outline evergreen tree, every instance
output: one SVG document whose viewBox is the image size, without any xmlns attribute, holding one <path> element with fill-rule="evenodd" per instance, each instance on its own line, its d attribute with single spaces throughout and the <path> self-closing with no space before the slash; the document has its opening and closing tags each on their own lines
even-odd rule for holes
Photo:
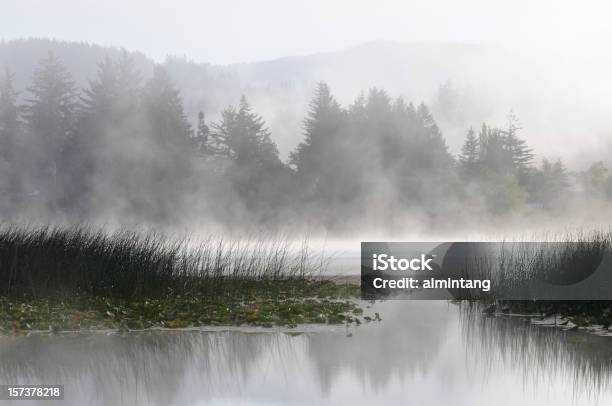
<svg viewBox="0 0 612 406">
<path fill-rule="evenodd" d="M 136 129 L 128 123 L 136 121 L 139 112 L 142 87 L 142 79 L 140 74 L 134 67 L 133 62 L 125 52 L 116 62 L 107 57 L 98 64 L 97 76 L 95 80 L 90 80 L 88 88 L 84 90 L 84 95 L 82 99 L 84 114 L 90 120 L 89 125 L 93 127 L 88 130 L 95 132 L 97 137 L 109 136 L 113 133 L 120 133 L 120 137 L 129 136 L 126 134 Z"/>
<path fill-rule="evenodd" d="M 444 173 L 450 169 L 454 162 L 452 157 L 449 153 L 445 140 L 438 126 L 429 110 L 425 104 L 422 102 L 417 110 L 417 117 L 423 132 L 423 151 L 428 158 L 429 167 L 435 172 Z"/>
<path fill-rule="evenodd" d="M 18 156 L 18 143 L 21 131 L 20 110 L 17 104 L 17 94 L 14 90 L 12 76 L 6 68 L 3 78 L 0 81 L 0 196 L 4 196 L 0 201 L 0 215 L 4 215 L 9 216 L 16 207 L 19 201 L 20 195 L 20 161 Z"/>
<path fill-rule="evenodd" d="M 186 117 L 179 92 L 169 75 L 163 68 L 157 67 L 154 71 L 153 76 L 147 83 L 144 89 L 143 99 L 144 107 L 149 125 L 150 135 L 155 138 L 165 149 L 174 149 L 177 153 L 181 154 L 189 147 L 191 136 L 191 127 Z"/>
<path fill-rule="evenodd" d="M 422 127 L 429 129 L 433 133 L 439 134 L 439 129 L 432 115 L 427 107 L 424 103 L 420 103 L 417 109 L 417 115 L 420 120 Z"/>
<path fill-rule="evenodd" d="M 149 219 L 154 219 L 159 222 L 172 221 L 182 210 L 183 195 L 188 192 L 193 160 L 196 151 L 193 147 L 191 127 L 186 117 L 179 92 L 168 74 L 164 69 L 157 67 L 143 88 L 142 97 L 142 120 L 141 127 L 135 135 L 139 144 L 137 151 L 133 151 L 134 163 L 138 165 L 136 172 L 138 176 L 133 182 L 144 189 L 139 193 L 129 193 L 133 208 Z"/>
<path fill-rule="evenodd" d="M 74 134 L 78 103 L 76 87 L 68 71 L 54 55 L 50 53 L 46 59 L 42 60 L 34 73 L 32 85 L 28 89 L 31 95 L 26 101 L 26 117 L 29 129 L 35 137 L 39 137 L 39 143 L 50 148 L 45 151 L 52 161 L 48 164 L 54 167 L 64 145 Z"/>
<path fill-rule="evenodd" d="M 212 155 L 213 151 L 210 145 L 210 129 L 206 122 L 204 113 L 200 111 L 198 114 L 198 120 L 195 138 L 196 145 L 198 150 L 205 156 Z"/>
<path fill-rule="evenodd" d="M 78 94 L 77 89 L 69 73 L 63 65 L 53 54 L 49 53 L 48 57 L 41 61 L 34 73 L 32 84 L 29 88 L 30 97 L 26 101 L 26 121 L 36 167 L 34 174 L 35 182 L 50 209 L 55 210 L 61 209 L 61 197 L 65 195 L 64 188 L 70 183 L 68 169 L 63 163 L 69 162 L 67 155 L 68 146 L 76 138 L 76 125 L 78 106 Z"/>
<path fill-rule="evenodd" d="M 478 160 L 484 163 L 488 144 L 487 146 L 487 144 L 489 132 L 489 129 L 485 122 L 483 123 L 480 130 L 478 134 L 478 139 L 479 153 Z"/>
<path fill-rule="evenodd" d="M 501 175 L 505 176 L 510 173 L 514 175 L 516 169 L 512 153 L 507 144 L 507 138 L 505 132 L 497 128 L 489 127 L 484 123 L 478 136 L 479 154 L 479 162 L 482 175 L 486 177 Z"/>
<path fill-rule="evenodd" d="M 542 203 L 545 208 L 552 208 L 553 204 L 560 197 L 562 193 L 569 185 L 568 176 L 565 168 L 560 159 L 552 163 L 545 158 L 542 162 L 541 171 L 542 183 L 540 188 L 540 192 Z"/>
<path fill-rule="evenodd" d="M 585 181 L 585 187 L 588 192 L 595 193 L 599 194 L 603 192 L 606 184 L 609 178 L 608 172 L 609 173 L 608 169 L 602 161 L 597 161 L 591 165 L 583 176 Z"/>
<path fill-rule="evenodd" d="M 17 104 L 17 94 L 13 88 L 13 78 L 10 72 L 6 69 L 4 75 L 0 83 L 0 158 L 8 162 L 12 159 L 17 137 L 20 130 L 20 126 L 19 117 L 20 113 Z"/>
<path fill-rule="evenodd" d="M 117 93 L 119 89 L 117 78 L 117 71 L 115 65 L 108 55 L 98 64 L 97 71 L 97 79 L 89 81 L 89 87 L 83 91 L 83 95 L 81 98 L 83 105 L 83 111 L 88 114 L 95 115 L 99 118 L 109 114 L 115 108 L 116 104 Z"/>
<path fill-rule="evenodd" d="M 495 213 L 502 213 L 510 211 L 525 203 L 529 195 L 528 191 L 532 182 L 533 169 L 531 165 L 532 154 L 524 141 L 518 138 L 517 133 L 519 129 L 518 122 L 511 117 L 507 131 L 483 124 L 477 138 L 478 152 L 477 164 L 474 169 L 480 190 L 490 210 Z M 474 140 L 466 140 L 466 154 L 460 155 L 460 163 L 465 167 L 465 158 L 472 153 L 467 150 L 473 150 Z"/>
<path fill-rule="evenodd" d="M 212 149 L 220 159 L 226 162 L 224 173 L 243 204 L 257 215 L 263 216 L 261 221 L 271 221 L 278 216 L 277 210 L 289 197 L 289 191 L 291 171 L 280 161 L 276 147 L 262 117 L 254 112 L 244 96 L 243 96 L 237 109 L 231 105 L 223 111 L 220 121 L 211 125 L 212 129 L 210 136 Z"/>
<path fill-rule="evenodd" d="M 527 146 L 526 142 L 518 137 L 517 133 L 521 128 L 518 119 L 511 111 L 508 117 L 508 127 L 505 133 L 505 140 L 506 148 L 509 152 L 515 168 L 519 170 L 524 170 L 531 165 L 534 156 L 531 149 Z"/>
<path fill-rule="evenodd" d="M 110 214 L 134 218 L 136 196 L 143 191 L 135 186 L 139 183 L 140 170 L 147 172 L 139 148 L 146 149 L 145 124 L 146 120 L 142 111 L 142 79 L 128 54 L 124 53 L 115 60 L 107 57 L 98 64 L 97 75 L 89 84 L 82 97 L 83 113 L 80 117 L 79 129 L 83 134 L 81 140 L 84 145 L 81 156 L 86 166 L 83 171 L 83 176 L 90 179 L 85 182 L 91 190 L 89 195 L 94 198 L 90 203 L 98 213 L 106 211 Z M 113 194 L 109 195 L 107 190 L 112 190 Z"/>
<path fill-rule="evenodd" d="M 223 110 L 221 121 L 212 125 L 214 130 L 212 134 L 214 149 L 220 154 L 232 159 L 238 167 L 245 167 L 255 165 L 277 165 L 281 163 L 278 157 L 278 151 L 276 145 L 271 139 L 271 135 L 262 117 L 254 112 L 244 96 L 242 96 L 238 109 L 231 106 Z"/>
<path fill-rule="evenodd" d="M 476 175 L 477 168 L 479 159 L 479 143 L 472 128 L 470 128 L 467 135 L 461 150 L 461 154 L 459 156 L 459 161 L 462 169 L 466 175 L 470 178 Z"/>
<path fill-rule="evenodd" d="M 359 95 L 353 103 L 349 106 L 348 111 L 349 114 L 354 117 L 364 117 L 366 116 L 365 112 L 367 99 L 366 99 L 364 91 L 362 90 Z M 312 107 L 312 101 L 311 104 Z"/>
<path fill-rule="evenodd" d="M 304 139 L 290 155 L 290 164 L 296 168 L 299 177 L 305 181 L 315 183 L 319 177 L 322 162 L 330 145 L 334 143 L 333 139 L 345 122 L 345 113 L 332 95 L 327 84 L 320 82 L 316 87 L 314 96 L 310 103 L 308 112 L 304 122 Z M 363 94 L 361 99 L 357 101 L 353 107 L 355 113 L 365 108 Z"/>
<path fill-rule="evenodd" d="M 396 186 L 399 195 L 405 204 L 426 207 L 435 212 L 436 203 L 454 198 L 456 180 L 453 175 L 454 159 L 448 151 L 444 138 L 438 126 L 428 108 L 424 103 L 420 103 L 416 108 L 411 104 L 406 105 L 401 99 L 395 102 L 394 109 L 397 115 L 389 139 L 394 140 L 383 154 L 382 161 L 390 161 L 394 163 L 389 169 Z M 383 178 L 389 174 L 382 174 Z"/>
</svg>

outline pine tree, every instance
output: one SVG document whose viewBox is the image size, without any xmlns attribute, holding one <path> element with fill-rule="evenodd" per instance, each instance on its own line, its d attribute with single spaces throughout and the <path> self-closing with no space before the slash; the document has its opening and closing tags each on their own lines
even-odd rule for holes
<svg viewBox="0 0 612 406">
<path fill-rule="evenodd" d="M 371 88 L 368 94 L 365 112 L 368 120 L 369 126 L 377 131 L 381 131 L 390 130 L 392 111 L 392 101 L 387 92 L 383 90 L 375 88 Z"/>
<path fill-rule="evenodd" d="M 569 186 L 569 181 L 567 171 L 560 158 L 552 164 L 548 163 L 547 165 L 543 164 L 543 171 L 546 175 L 548 182 L 553 193 L 558 194 Z"/>
<path fill-rule="evenodd" d="M 14 90 L 12 76 L 7 68 L 0 82 L 0 195 L 4 197 L 0 201 L 0 215 L 10 216 L 12 210 L 16 208 L 20 198 L 20 160 L 18 154 L 18 140 L 21 134 L 20 110 L 17 104 L 17 94 Z"/>
<path fill-rule="evenodd" d="M 231 159 L 235 158 L 235 151 L 233 151 L 231 147 L 232 143 L 230 140 L 237 124 L 237 112 L 234 106 L 227 106 L 221 113 L 221 118 L 219 122 L 213 123 L 211 125 L 212 129 L 209 134 L 208 144 L 207 148 L 212 154 L 222 158 L 226 158 Z"/>
<path fill-rule="evenodd" d="M 488 140 L 490 131 L 486 123 L 483 123 L 479 132 L 478 137 L 479 155 L 478 160 L 483 163 L 485 160 L 486 153 L 488 149 Z"/>
<path fill-rule="evenodd" d="M 239 124 L 242 128 L 247 129 L 247 134 L 255 139 L 257 159 L 268 164 L 279 164 L 280 161 L 278 157 L 279 153 L 275 143 L 271 140 L 271 133 L 264 122 L 263 117 L 253 112 L 251 107 L 243 95 L 240 101 L 238 112 Z M 237 146 L 234 148 L 239 151 L 240 147 Z"/>
<path fill-rule="evenodd" d="M 476 173 L 478 163 L 479 159 L 479 143 L 472 128 L 470 128 L 467 135 L 459 156 L 459 161 L 462 168 L 465 174 L 469 177 L 473 177 Z"/>
<path fill-rule="evenodd" d="M 67 160 L 66 154 L 69 143 L 73 142 L 76 135 L 76 123 L 79 106 L 78 101 L 78 91 L 69 73 L 63 65 L 53 54 L 49 53 L 48 57 L 42 60 L 34 73 L 32 84 L 29 88 L 30 96 L 26 101 L 25 109 L 28 132 L 32 142 L 34 159 L 37 167 L 34 176 L 46 202 L 52 210 L 60 210 L 60 199 L 65 195 L 64 189 L 69 181 L 64 164 Z"/>
<path fill-rule="evenodd" d="M 83 109 L 79 122 L 79 130 L 82 134 L 80 152 L 83 169 L 81 170 L 83 179 L 81 189 L 89 188 L 89 195 L 99 211 L 103 208 L 114 215 L 134 217 L 135 196 L 143 191 L 134 186 L 139 183 L 136 169 L 146 171 L 145 164 L 141 162 L 142 149 L 147 150 L 146 124 L 147 120 L 142 110 L 142 79 L 128 54 L 124 53 L 117 59 L 105 58 L 98 65 L 96 78 L 89 81 L 89 87 L 84 90 L 82 99 Z M 108 195 L 107 190 L 113 190 L 113 196 Z"/>
<path fill-rule="evenodd" d="M 429 129 L 434 133 L 439 134 L 439 129 L 432 115 L 427 107 L 424 103 L 420 103 L 417 109 L 417 115 L 423 127 Z"/>
<path fill-rule="evenodd" d="M 97 75 L 96 79 L 89 81 L 89 87 L 84 92 L 82 99 L 84 112 L 88 115 L 95 116 L 97 123 L 92 123 L 98 126 L 97 132 L 102 131 L 105 126 L 108 130 L 112 127 L 125 127 L 128 121 L 133 119 L 137 116 L 140 103 L 142 78 L 140 74 L 134 67 L 133 62 L 125 52 L 116 62 L 108 57 L 98 64 Z"/>
<path fill-rule="evenodd" d="M 98 115 L 99 118 L 109 113 L 115 106 L 117 92 L 118 88 L 117 77 L 117 72 L 113 61 L 107 56 L 103 61 L 98 64 L 97 71 L 97 79 L 89 81 L 89 87 L 83 91 L 82 99 L 84 112 L 93 115 Z"/>
<path fill-rule="evenodd" d="M 529 191 L 531 199 L 540 204 L 545 208 L 549 209 L 561 203 L 560 198 L 562 193 L 569 185 L 567 172 L 561 160 L 558 160 L 553 163 L 547 159 L 543 159 L 541 165 L 540 169 L 534 170 L 534 174 L 531 179 Z"/>
<path fill-rule="evenodd" d="M 206 122 L 204 113 L 200 111 L 198 114 L 198 120 L 196 132 L 195 136 L 195 140 L 198 150 L 205 156 L 214 154 L 214 152 L 209 144 L 210 142 L 210 129 Z"/>
<path fill-rule="evenodd" d="M 519 170 L 523 170 L 530 166 L 533 160 L 534 155 L 531 148 L 528 147 L 525 141 L 519 138 L 517 134 L 521 129 L 520 123 L 514 113 L 510 112 L 508 116 L 508 127 L 505 133 L 505 140 L 506 148 L 509 152 L 510 156 L 515 168 Z"/>
<path fill-rule="evenodd" d="M 17 94 L 13 88 L 13 75 L 6 69 L 3 77 L 0 83 L 0 158 L 8 162 L 12 160 L 17 136 L 20 130 L 19 114 L 21 114 L 17 105 Z"/>
<path fill-rule="evenodd" d="M 242 96 L 238 109 L 231 106 L 223 110 L 221 121 L 212 125 L 214 131 L 210 134 L 213 141 L 213 147 L 218 153 L 231 159 L 240 167 L 263 164 L 270 164 L 275 165 L 280 164 L 277 147 L 271 139 L 270 133 L 262 117 L 254 112 L 244 96 Z"/>
<path fill-rule="evenodd" d="M 179 91 L 165 69 L 158 67 L 154 71 L 153 76 L 147 83 L 144 88 L 143 101 L 145 112 L 149 126 L 150 135 L 156 138 L 159 143 L 166 148 L 178 150 L 179 155 L 190 144 L 191 134 L 191 127 L 186 117 Z"/>
<path fill-rule="evenodd" d="M 364 91 L 362 90 L 359 95 L 353 103 L 349 106 L 348 111 L 350 115 L 354 116 L 358 116 L 365 117 L 366 102 L 367 102 Z"/>
<path fill-rule="evenodd" d="M 318 177 L 317 173 L 320 168 L 320 162 L 325 152 L 333 142 L 332 139 L 337 131 L 344 125 L 345 113 L 332 95 L 327 84 L 321 82 L 317 84 L 314 96 L 310 103 L 308 112 L 304 122 L 304 139 L 290 155 L 290 164 L 295 167 L 300 178 L 314 180 Z M 365 108 L 365 102 L 363 98 L 358 100 L 353 108 L 354 112 L 362 112 Z"/>
<path fill-rule="evenodd" d="M 147 188 L 140 193 L 130 194 L 135 209 L 144 214 L 149 219 L 154 219 L 159 222 L 171 221 L 182 210 L 183 196 L 188 190 L 196 152 L 193 146 L 193 132 L 185 114 L 180 94 L 166 70 L 156 67 L 151 78 L 145 84 L 142 94 L 142 123 L 137 135 L 140 146 L 135 158 L 141 172 L 133 181 Z"/>
<path fill-rule="evenodd" d="M 48 57 L 41 62 L 34 73 L 32 85 L 28 89 L 31 95 L 26 101 L 26 117 L 30 131 L 36 136 L 41 138 L 41 142 L 50 147 L 48 153 L 56 158 L 67 140 L 73 135 L 77 114 L 78 101 L 77 96 L 77 89 L 69 73 L 63 65 L 53 54 L 49 53 Z"/>
<path fill-rule="evenodd" d="M 484 174 L 488 176 L 497 175 L 515 174 L 516 170 L 516 166 L 512 150 L 508 145 L 508 138 L 506 132 L 498 128 L 490 127 L 485 124 L 483 124 L 478 137 L 479 153 L 479 165 Z"/>
<path fill-rule="evenodd" d="M 280 160 L 276 146 L 271 139 L 271 135 L 262 117 L 254 112 L 244 96 L 240 100 L 238 108 L 230 106 L 223 111 L 219 122 L 211 124 L 212 129 L 209 136 L 209 144 L 217 157 L 215 164 L 223 168 L 225 178 L 229 180 L 233 189 L 241 199 L 242 205 L 267 218 L 275 217 L 278 206 L 288 198 L 291 172 Z"/>
<path fill-rule="evenodd" d="M 608 169 L 602 161 L 597 161 L 590 166 L 586 172 L 586 178 L 588 187 L 596 191 L 601 191 L 604 187 L 609 177 L 608 173 L 609 173 Z"/>
<path fill-rule="evenodd" d="M 139 105 L 141 93 L 141 89 L 143 80 L 141 72 L 136 68 L 133 59 L 124 51 L 116 62 L 117 82 L 117 97 L 116 97 L 118 104 L 117 108 L 125 114 L 129 114 Z"/>
</svg>

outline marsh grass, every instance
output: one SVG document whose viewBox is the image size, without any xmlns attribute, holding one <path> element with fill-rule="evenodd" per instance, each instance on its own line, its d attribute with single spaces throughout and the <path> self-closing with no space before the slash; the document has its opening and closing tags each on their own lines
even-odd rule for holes
<svg viewBox="0 0 612 406">
<path fill-rule="evenodd" d="M 609 254 L 612 249 L 612 232 L 594 230 L 589 232 L 585 231 L 553 235 L 548 235 L 548 240 L 543 241 L 514 242 L 505 244 L 511 248 L 502 253 L 499 260 L 501 271 L 508 277 L 515 278 L 532 279 L 536 278 L 557 284 L 572 284 L 582 279 L 597 267 L 605 254 Z"/>
<path fill-rule="evenodd" d="M 568 287 L 587 279 L 600 265 L 604 256 L 612 254 L 612 231 L 592 230 L 540 236 L 534 236 L 524 241 L 505 242 L 498 245 L 497 254 L 486 258 L 479 258 L 471 263 L 475 264 L 472 274 L 491 279 L 493 287 L 489 293 L 479 295 L 479 308 L 487 313 L 539 314 L 544 316 L 559 315 L 566 317 L 579 326 L 598 324 L 607 327 L 612 325 L 612 300 L 586 300 L 584 293 L 573 298 L 570 292 L 564 300 L 542 300 L 541 297 L 551 297 L 546 289 L 556 289 L 556 287 Z M 539 284 L 541 290 L 536 291 L 531 289 L 536 281 L 548 282 L 550 286 Z M 520 298 L 511 299 L 516 293 Z M 529 300 L 523 299 L 532 296 Z"/>
<path fill-rule="evenodd" d="M 176 293 L 195 293 L 218 296 L 230 294 L 270 284 L 280 287 L 289 282 L 295 286 L 319 272 L 324 264 L 313 260 L 306 243 L 295 249 L 287 240 L 245 241 L 227 241 L 211 238 L 197 242 L 189 239 L 173 240 L 162 234 L 154 232 L 142 233 L 124 230 L 110 233 L 95 228 L 46 226 L 35 228 L 20 226 L 0 227 L 0 295 L 7 297 L 29 297 L 34 298 L 82 296 L 104 296 L 116 298 L 153 297 L 172 291 Z"/>
<path fill-rule="evenodd" d="M 108 233 L 103 230 L 84 227 L 39 227 L 7 226 L 0 229 L 0 331 L 11 332 L 28 330 L 137 329 L 152 327 L 172 328 L 205 325 L 295 325 L 299 323 L 359 323 L 354 315 L 361 314 L 357 305 L 350 299 L 358 295 L 358 286 L 342 285 L 318 277 L 326 261 L 311 254 L 306 242 L 296 245 L 285 239 L 230 241 L 211 238 L 200 241 L 189 239 L 173 240 L 160 233 L 139 233 L 126 230 Z"/>
<path fill-rule="evenodd" d="M 521 241 L 485 242 L 475 245 L 473 249 L 465 252 L 464 257 L 455 260 L 456 265 L 451 271 L 453 276 L 476 279 L 487 279 L 491 281 L 491 289 L 487 292 L 473 292 L 466 290 L 459 291 L 456 295 L 458 299 L 495 301 L 513 299 L 537 300 L 539 298 L 560 296 L 561 290 L 556 287 L 570 286 L 585 280 L 599 268 L 605 256 L 612 252 L 612 233 L 600 231 L 565 233 L 567 234 L 547 235 L 545 241 L 534 237 Z M 583 292 L 574 296 L 562 298 L 567 300 L 588 299 Z"/>
</svg>

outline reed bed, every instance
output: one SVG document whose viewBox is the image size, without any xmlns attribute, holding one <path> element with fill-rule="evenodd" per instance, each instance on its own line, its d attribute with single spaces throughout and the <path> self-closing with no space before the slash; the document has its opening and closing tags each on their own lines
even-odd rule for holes
<svg viewBox="0 0 612 406">
<path fill-rule="evenodd" d="M 240 241 L 228 241 L 211 237 L 199 242 L 188 239 L 174 240 L 159 232 L 140 233 L 124 230 L 109 233 L 104 230 L 87 227 L 70 227 L 48 226 L 39 227 L 5 226 L 0 229 L 0 296 L 41 298 L 77 295 L 90 295 L 122 298 L 158 296 L 170 290 L 178 294 L 192 292 L 210 295 L 222 295 L 257 284 L 277 284 L 289 281 L 295 284 L 319 273 L 324 263 L 314 261 L 306 243 L 296 249 L 288 240 Z"/>
<path fill-rule="evenodd" d="M 96 228 L 47 226 L 41 227 L 5 226 L 0 228 L 0 333 L 20 333 L 26 331 L 135 330 L 154 328 L 178 328 L 218 325 L 296 326 L 301 323 L 360 323 L 361 308 L 351 299 L 358 295 L 359 286 L 341 285 L 315 277 L 325 265 L 325 261 L 312 256 L 306 242 L 296 245 L 285 239 L 230 241 L 212 237 L 199 241 L 187 238 L 176 240 L 155 232 L 140 233 L 126 230 L 111 232 Z"/>
</svg>

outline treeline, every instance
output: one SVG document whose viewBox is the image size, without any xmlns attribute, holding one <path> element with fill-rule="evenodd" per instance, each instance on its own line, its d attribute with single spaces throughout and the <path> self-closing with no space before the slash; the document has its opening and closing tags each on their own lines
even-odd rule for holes
<svg viewBox="0 0 612 406">
<path fill-rule="evenodd" d="M 561 161 L 535 164 L 532 151 L 520 137 L 518 121 L 511 115 L 506 129 L 483 126 L 477 134 L 470 129 L 460 155 L 454 158 L 427 107 L 390 99 L 386 92 L 374 88 L 345 108 L 334 99 L 327 85 L 319 83 L 304 122 L 304 139 L 283 163 L 266 124 L 243 97 L 237 106 L 226 107 L 218 121 L 209 122 L 201 112 L 194 127 L 187 119 L 179 92 L 167 73 L 159 66 L 146 82 L 128 56 L 101 61 L 98 72 L 85 89 L 79 90 L 61 61 L 50 54 L 39 65 L 23 98 L 15 92 L 10 72 L 6 72 L 0 85 L 0 214 L 4 219 L 49 218 L 71 221 L 108 221 L 170 225 L 185 225 L 206 220 L 228 226 L 300 224 L 304 222 L 334 228 L 374 220 L 392 225 L 399 216 L 417 215 L 432 221 L 470 208 L 502 214 L 521 208 L 554 209 L 573 182 Z M 612 183 L 602 162 L 595 164 L 578 178 L 593 193 L 607 194 Z"/>
<path fill-rule="evenodd" d="M 472 128 L 468 132 L 457 161 L 459 172 L 467 191 L 480 194 L 491 212 L 501 214 L 514 210 L 524 208 L 551 210 L 563 208 L 569 199 L 577 197 L 583 202 L 596 199 L 607 200 L 612 199 L 612 177 L 608 175 L 608 170 L 602 161 L 594 162 L 586 171 L 576 172 L 568 171 L 561 160 L 551 161 L 545 158 L 541 160 L 540 165 L 535 164 L 534 155 L 524 140 L 520 139 L 517 134 L 521 128 L 518 120 L 511 112 L 508 116 L 507 128 L 492 128 L 484 123 L 477 135 Z"/>
</svg>

